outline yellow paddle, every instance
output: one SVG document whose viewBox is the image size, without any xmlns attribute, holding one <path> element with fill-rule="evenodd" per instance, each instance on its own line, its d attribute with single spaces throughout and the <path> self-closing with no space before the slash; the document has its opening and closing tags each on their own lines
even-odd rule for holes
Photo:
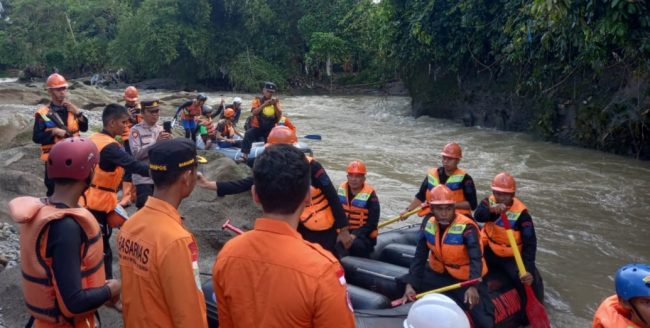
<svg viewBox="0 0 650 328">
<path fill-rule="evenodd" d="M 395 217 L 383 222 L 379 224 L 378 223 L 378 228 L 381 228 L 391 224 L 405 219 L 421 210 L 421 206 L 410 211 L 403 214 L 404 215 L 399 215 Z"/>
<path fill-rule="evenodd" d="M 418 294 L 416 295 L 416 299 L 419 299 L 427 295 L 437 293 L 442 293 L 459 288 L 468 286 L 473 285 L 482 281 L 481 277 L 461 282 L 446 286 Z M 398 299 L 391 302 L 392 307 L 398 306 L 403 304 L 401 299 Z"/>
</svg>

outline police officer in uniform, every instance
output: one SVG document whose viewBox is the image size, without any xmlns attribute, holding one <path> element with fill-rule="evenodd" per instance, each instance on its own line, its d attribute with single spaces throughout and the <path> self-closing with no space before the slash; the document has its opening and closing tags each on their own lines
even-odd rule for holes
<svg viewBox="0 0 650 328">
<path fill-rule="evenodd" d="M 143 120 L 131 128 L 131 134 L 130 139 L 131 151 L 136 160 L 146 162 L 148 161 L 148 149 L 158 141 L 173 139 L 171 133 L 165 132 L 162 125 L 158 122 L 160 116 L 159 99 L 143 99 L 140 104 L 142 108 L 142 114 Z M 153 181 L 150 177 L 133 174 L 133 181 L 136 187 L 136 207 L 139 209 L 143 207 L 148 197 L 153 194 L 154 186 Z"/>
<path fill-rule="evenodd" d="M 137 212 L 124 224 L 119 233 L 117 241 L 123 289 L 123 315 L 125 327 L 207 327 L 206 307 L 201 289 L 198 261 L 199 257 L 197 244 L 192 233 L 186 229 L 178 209 L 181 202 L 191 194 L 196 183 L 197 173 L 196 145 L 190 140 L 182 138 L 156 142 L 148 151 L 151 176 L 155 186 L 153 195 L 148 198 L 143 208 Z"/>
</svg>

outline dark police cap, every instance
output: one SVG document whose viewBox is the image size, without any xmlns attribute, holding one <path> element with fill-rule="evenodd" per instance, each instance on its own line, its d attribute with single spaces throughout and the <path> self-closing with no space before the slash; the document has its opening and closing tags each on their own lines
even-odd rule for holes
<svg viewBox="0 0 650 328">
<path fill-rule="evenodd" d="M 195 144 L 190 139 L 182 138 L 175 138 L 177 139 L 158 141 L 148 149 L 149 163 L 149 168 L 153 171 L 182 171 L 191 169 L 197 165 L 197 153 Z"/>
<path fill-rule="evenodd" d="M 140 104 L 142 109 L 147 110 L 151 109 L 155 109 L 159 108 L 160 103 L 158 99 L 154 98 L 147 98 L 142 100 L 141 100 Z"/>
<path fill-rule="evenodd" d="M 274 92 L 278 91 L 277 90 L 277 86 L 272 82 L 265 82 L 264 87 L 267 91 Z"/>
</svg>

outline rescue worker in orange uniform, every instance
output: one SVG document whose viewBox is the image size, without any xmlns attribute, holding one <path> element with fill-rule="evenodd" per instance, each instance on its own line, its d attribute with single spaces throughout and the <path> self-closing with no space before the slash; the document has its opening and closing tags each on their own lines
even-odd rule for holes
<svg viewBox="0 0 650 328">
<path fill-rule="evenodd" d="M 311 170 L 311 200 L 301 215 L 298 231 L 305 240 L 318 244 L 338 257 L 342 257 L 351 246 L 353 241 L 349 230 L 347 217 L 341 204 L 336 190 L 325 170 L 319 162 L 308 156 Z M 198 185 L 203 188 L 216 191 L 218 196 L 222 196 L 249 191 L 254 184 L 254 177 L 248 177 L 240 180 L 223 182 L 209 181 L 203 176 L 199 176 Z M 289 144 L 294 146 L 297 142 L 297 138 L 291 129 L 284 126 L 279 126 L 272 129 L 269 135 L 267 145 L 280 144 Z"/>
<path fill-rule="evenodd" d="M 122 223 L 119 218 L 123 215 L 123 210 L 118 206 L 117 193 L 125 169 L 142 176 L 149 176 L 149 170 L 146 164 L 138 161 L 131 155 L 127 153 L 115 137 L 121 135 L 129 119 L 129 115 L 125 107 L 118 104 L 110 104 L 104 108 L 102 114 L 103 130 L 90 136 L 90 140 L 96 145 L 99 151 L 99 163 L 89 188 L 84 194 L 80 201 L 96 218 L 102 227 L 102 233 L 105 254 L 104 263 L 107 278 L 112 278 L 112 252 L 109 241 L 112 234 L 112 227 L 118 227 Z"/>
<path fill-rule="evenodd" d="M 91 213 L 78 205 L 78 199 L 88 187 L 98 160 L 98 151 L 94 144 L 86 139 L 75 137 L 60 141 L 51 148 L 46 169 L 55 186 L 53 194 L 45 199 L 26 196 L 15 198 L 9 204 L 10 214 L 20 227 L 20 245 L 23 294 L 28 310 L 32 316 L 27 326 L 35 322 L 35 327 L 95 327 L 95 311 L 104 304 L 112 305 L 119 299 L 120 283 L 114 279 L 106 280 L 102 267 L 103 259 L 103 245 L 100 240 L 100 227 Z"/>
<path fill-rule="evenodd" d="M 532 219 L 526 206 L 519 198 L 515 197 L 516 187 L 516 181 L 507 171 L 495 175 L 491 185 L 492 195 L 482 200 L 475 212 L 475 220 L 479 222 L 485 222 L 481 234 L 484 250 L 484 256 L 490 271 L 503 272 L 514 284 L 522 301 L 522 308 L 525 308 L 526 296 L 523 284 L 531 285 L 539 301 L 543 301 L 542 283 L 535 265 L 537 242 L 536 235 Z M 513 251 L 510 245 L 502 219 L 502 213 L 507 216 L 514 233 L 515 238 L 527 272 L 525 276 L 520 278 L 518 269 L 514 259 Z"/>
<path fill-rule="evenodd" d="M 215 124 L 213 120 L 213 112 L 210 108 L 203 111 L 201 116 L 198 120 L 199 127 L 198 132 L 203 143 L 205 149 L 210 149 L 216 141 L 216 135 Z"/>
<path fill-rule="evenodd" d="M 201 288 L 198 261 L 199 257 L 197 243 L 191 232 L 186 229 L 178 209 L 183 199 L 187 198 L 192 192 L 196 183 L 197 173 L 196 145 L 188 139 L 181 138 L 159 141 L 149 148 L 149 166 L 155 187 L 153 195 L 149 197 L 144 207 L 134 214 L 121 228 L 117 240 L 117 244 L 123 289 L 122 297 L 124 326 L 132 328 L 139 327 L 207 327 L 206 307 Z"/>
<path fill-rule="evenodd" d="M 148 148 L 158 141 L 172 139 L 173 137 L 171 133 L 164 131 L 163 127 L 159 122 L 160 113 L 159 100 L 155 98 L 150 98 L 141 100 L 142 114 L 143 120 L 131 128 L 131 136 L 130 143 L 132 150 L 133 157 L 137 160 L 148 164 Z M 153 180 L 148 176 L 142 176 L 137 174 L 133 174 L 133 183 L 135 184 L 137 197 L 135 206 L 139 209 L 143 207 L 148 197 L 152 195 L 154 189 Z"/>
<path fill-rule="evenodd" d="M 608 297 L 599 306 L 594 316 L 593 323 L 593 328 L 650 328 L 650 265 L 638 263 L 631 263 L 620 268 L 617 273 L 615 279 L 616 294 Z"/>
<path fill-rule="evenodd" d="M 227 328 L 234 327 L 355 327 L 355 321 L 351 304 L 347 295 L 345 278 L 343 269 L 335 257 L 318 245 L 305 241 L 297 231 L 301 214 L 310 198 L 310 163 L 301 151 L 289 145 L 278 144 L 270 146 L 256 159 L 253 170 L 254 184 L 252 191 L 254 201 L 262 206 L 262 216 L 255 221 L 254 229 L 228 241 L 218 255 L 212 270 L 213 286 L 216 294 L 219 326 Z"/>
<path fill-rule="evenodd" d="M 220 148 L 238 147 L 242 147 L 242 140 L 234 140 L 236 134 L 241 137 L 241 133 L 237 131 L 234 125 L 233 120 L 235 116 L 235 110 L 232 108 L 226 108 L 223 113 L 223 118 L 217 123 L 215 131 L 217 143 Z"/>
<path fill-rule="evenodd" d="M 203 94 L 198 94 L 194 100 L 187 101 L 182 104 L 178 107 L 177 111 L 174 117 L 175 119 L 180 112 L 181 116 L 181 123 L 185 130 L 185 138 L 188 138 L 195 142 L 196 142 L 196 134 L 198 131 L 198 127 L 197 122 L 199 117 L 203 112 L 209 110 L 205 103 L 208 97 Z"/>
<path fill-rule="evenodd" d="M 416 292 L 423 292 L 468 280 L 485 276 L 488 270 L 482 252 L 483 247 L 480 238 L 478 225 L 471 219 L 455 211 L 456 198 L 453 191 L 444 185 L 438 185 L 431 190 L 428 195 L 430 212 L 424 219 L 420 228 L 421 232 L 416 248 L 416 252 L 407 275 L 400 279 L 407 284 L 402 301 L 415 300 Z M 494 307 L 483 284 L 469 286 L 442 293 L 451 298 L 462 308 L 470 313 L 476 327 L 494 327 Z"/>
<path fill-rule="evenodd" d="M 276 84 L 270 82 L 266 82 L 262 91 L 262 96 L 253 99 L 251 112 L 250 127 L 246 130 L 242 144 L 242 158 L 245 163 L 250 152 L 253 142 L 261 139 L 265 141 L 271 130 L 278 122 L 282 116 L 282 113 L 279 100 L 273 96 L 277 90 Z"/>
<path fill-rule="evenodd" d="M 79 132 L 86 132 L 88 129 L 88 121 L 87 117 L 83 115 L 82 111 L 67 98 L 67 92 L 68 84 L 64 77 L 59 74 L 55 73 L 48 77 L 46 84 L 47 91 L 51 99 L 50 104 L 38 108 L 35 114 L 32 139 L 34 143 L 40 144 L 41 152 L 40 158 L 45 163 L 47 160 L 49 152 L 54 144 L 66 138 L 80 135 Z M 47 176 L 47 169 L 45 169 L 44 178 L 44 183 L 47 189 L 46 196 L 52 196 L 54 184 Z"/>
<path fill-rule="evenodd" d="M 352 245 L 349 250 L 349 255 L 361 257 L 368 257 L 375 247 L 378 231 L 377 227 L 380 215 L 380 205 L 375 190 L 366 181 L 366 166 L 362 161 L 356 160 L 349 163 L 347 170 L 347 181 L 341 184 L 338 189 L 338 196 L 348 218 L 349 225 L 353 240 Z"/>
<path fill-rule="evenodd" d="M 134 86 L 130 86 L 125 89 L 123 96 L 125 102 L 125 106 L 129 113 L 129 119 L 121 136 L 121 140 L 123 144 L 124 148 L 127 153 L 132 154 L 129 139 L 132 126 L 141 122 L 142 120 L 141 106 L 139 102 L 139 92 Z M 132 172 L 126 171 L 123 178 L 122 189 L 122 198 L 120 202 L 120 206 L 127 207 L 136 202 L 136 191 L 132 179 Z"/>
<path fill-rule="evenodd" d="M 477 207 L 477 199 L 475 186 L 472 177 L 462 169 L 457 167 L 462 157 L 462 151 L 460 146 L 456 143 L 449 143 L 443 147 L 442 154 L 442 166 L 437 168 L 430 168 L 426 177 L 423 181 L 419 190 L 415 197 L 405 211 L 401 213 L 402 215 L 418 207 L 423 203 L 429 200 L 427 196 L 429 191 L 436 186 L 442 184 L 446 185 L 453 192 L 456 208 L 456 212 L 471 218 L 472 212 Z M 417 215 L 422 216 L 428 214 L 429 208 L 427 207 Z"/>
</svg>

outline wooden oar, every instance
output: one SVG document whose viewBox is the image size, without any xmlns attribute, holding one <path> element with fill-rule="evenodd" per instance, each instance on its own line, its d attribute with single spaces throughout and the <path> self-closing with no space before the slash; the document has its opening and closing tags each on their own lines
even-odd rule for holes
<svg viewBox="0 0 650 328">
<path fill-rule="evenodd" d="M 532 328 L 549 328 L 551 327 L 549 319 L 544 307 L 539 301 L 535 295 L 530 285 L 524 284 L 527 299 L 525 312 L 528 318 L 529 323 Z M 505 212 L 501 212 L 501 216 L 511 248 L 512 248 L 516 264 L 518 268 L 520 277 L 524 277 L 527 273 L 522 258 L 517 245 L 512 228 Z"/>
<path fill-rule="evenodd" d="M 429 291 L 421 293 L 416 295 L 416 299 L 419 299 L 427 295 L 437 293 L 442 293 L 459 288 L 473 285 L 482 281 L 481 277 L 469 280 L 439 288 Z M 403 304 L 402 299 L 398 299 L 391 302 L 391 306 L 395 307 Z"/>
<path fill-rule="evenodd" d="M 395 217 L 383 222 L 379 224 L 378 223 L 378 228 L 381 228 L 401 220 L 403 220 L 416 213 L 420 211 L 422 207 L 418 207 L 410 211 L 403 214 L 404 215 L 399 215 Z"/>
</svg>

